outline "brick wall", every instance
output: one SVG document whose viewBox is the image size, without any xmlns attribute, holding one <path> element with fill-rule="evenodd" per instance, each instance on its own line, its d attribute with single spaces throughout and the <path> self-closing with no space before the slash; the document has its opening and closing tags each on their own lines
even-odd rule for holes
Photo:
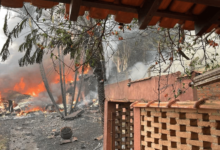
<svg viewBox="0 0 220 150">
<path fill-rule="evenodd" d="M 220 150 L 220 121 L 219 110 L 195 109 L 186 109 L 178 108 L 180 109 L 166 108 L 141 108 L 140 116 L 141 114 L 141 150 L 176 150 L 180 149 L 185 150 L 198 150 L 205 149 Z"/>
<path fill-rule="evenodd" d="M 215 100 L 220 99 L 220 68 L 217 68 L 217 69 L 210 71 L 198 76 L 193 79 L 194 80 L 195 88 L 197 88 L 197 92 L 198 98 L 207 98 Z"/>
<path fill-rule="evenodd" d="M 218 82 L 211 83 L 203 86 L 199 86 L 197 90 L 198 97 L 201 98 L 205 98 L 216 99 L 220 99 L 220 81 L 216 81 Z"/>
</svg>

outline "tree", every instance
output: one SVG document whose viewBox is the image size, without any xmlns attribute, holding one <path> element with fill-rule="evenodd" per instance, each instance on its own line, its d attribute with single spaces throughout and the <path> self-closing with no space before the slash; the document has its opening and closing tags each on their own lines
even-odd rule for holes
<svg viewBox="0 0 220 150">
<path fill-rule="evenodd" d="M 104 52 L 103 43 L 113 50 L 111 43 L 113 41 L 117 38 L 117 42 L 126 41 L 124 32 L 130 32 L 137 29 L 137 21 L 135 18 L 130 25 L 119 24 L 113 20 L 111 16 L 109 16 L 103 20 L 99 20 L 90 18 L 88 12 L 83 16 L 78 18 L 77 22 L 72 22 L 68 20 L 68 17 L 65 13 L 64 5 L 61 4 L 45 12 L 43 17 L 42 15 L 43 9 L 36 9 L 36 19 L 32 17 L 31 18 L 37 29 L 33 31 L 28 35 L 26 36 L 26 40 L 19 48 L 20 51 L 24 51 L 25 55 L 20 61 L 20 66 L 43 62 L 41 61 L 46 49 L 50 53 L 52 59 L 57 59 L 65 65 L 65 67 L 74 71 L 79 70 L 84 65 L 90 64 L 89 65 L 94 68 L 94 73 L 96 76 L 98 84 L 98 92 L 101 112 L 104 113 L 104 106 L 103 108 L 105 97 L 104 91 L 105 69 L 102 62 L 106 62 L 112 57 L 110 56 L 105 59 Z M 129 39 L 134 39 L 138 37 L 137 39 L 145 38 L 152 39 L 156 45 L 152 44 L 154 48 L 158 52 L 155 57 L 154 66 L 152 70 L 161 76 L 163 72 L 169 74 L 175 62 L 179 62 L 184 70 L 183 72 L 190 75 L 189 67 L 185 63 L 187 60 L 192 61 L 191 66 L 200 62 L 205 66 L 206 70 L 220 67 L 216 57 L 218 54 L 215 49 L 218 48 L 219 36 L 211 32 L 212 34 L 208 33 L 198 38 L 189 31 L 183 31 L 181 25 L 177 24 L 173 29 L 168 29 L 160 28 L 158 25 L 150 27 L 143 31 L 139 31 L 134 36 L 130 36 Z M 7 59 L 9 55 L 9 44 L 13 38 L 17 38 L 19 34 L 25 26 L 28 20 L 23 20 L 9 32 L 7 28 L 7 19 L 6 17 L 4 31 L 8 38 L 0 53 L 3 61 Z M 62 46 L 64 55 L 69 54 L 71 59 L 74 59 L 75 63 L 75 67 L 69 66 L 58 57 L 54 51 L 57 46 Z M 32 45 L 38 42 L 45 37 L 50 41 L 48 43 L 44 48 L 40 43 L 31 56 Z M 194 58 L 200 49 L 204 51 L 201 61 L 196 61 Z M 210 56 L 206 49 L 211 47 L 215 50 Z M 158 90 L 158 100 L 160 101 L 161 90 L 161 86 Z M 80 62 L 82 54 L 85 54 L 85 61 Z M 142 47 L 149 46 L 144 43 Z M 132 49 L 136 46 L 131 45 Z M 160 85 L 160 81 L 159 79 L 158 85 Z M 30 15 L 28 11 L 26 12 Z"/>
<path fill-rule="evenodd" d="M 43 62 L 40 62 L 39 65 L 41 76 L 43 81 L 48 94 L 52 102 L 55 107 L 56 111 L 60 114 L 61 117 L 63 117 L 63 115 L 60 111 L 55 101 L 49 86 L 47 78 L 45 72 L 43 64 Z M 27 15 L 26 10 L 24 9 L 9 9 L 17 13 L 18 15 L 14 16 L 19 18 L 21 18 L 19 19 L 25 20 L 29 18 Z M 34 16 L 35 11 L 35 7 L 31 5 L 27 4 L 26 3 L 26 8 L 30 15 L 33 16 Z M 32 20 L 29 19 L 29 26 L 31 30 L 31 32 L 34 32 L 35 29 L 34 29 Z M 36 46 L 38 45 L 34 44 L 35 49 L 38 47 Z M 6 18 L 7 20 L 7 16 L 6 14 Z M 7 25 L 6 23 L 5 25 Z"/>
</svg>

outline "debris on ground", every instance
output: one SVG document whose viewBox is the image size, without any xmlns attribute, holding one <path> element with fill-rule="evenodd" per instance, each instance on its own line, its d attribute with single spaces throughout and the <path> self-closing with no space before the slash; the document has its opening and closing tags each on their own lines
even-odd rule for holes
<svg viewBox="0 0 220 150">
<path fill-rule="evenodd" d="M 70 139 L 61 139 L 60 144 L 60 145 L 70 143 L 77 141 L 78 141 L 77 137 L 73 137 Z"/>
<path fill-rule="evenodd" d="M 73 133 L 71 128 L 69 127 L 63 127 L 60 132 L 61 137 L 64 139 L 71 139 Z"/>
<path fill-rule="evenodd" d="M 97 137 L 93 140 L 102 140 L 103 139 L 103 135 Z"/>
<path fill-rule="evenodd" d="M 71 114 L 64 117 L 64 120 L 72 120 L 80 116 L 84 111 L 83 110 L 79 110 Z"/>
</svg>

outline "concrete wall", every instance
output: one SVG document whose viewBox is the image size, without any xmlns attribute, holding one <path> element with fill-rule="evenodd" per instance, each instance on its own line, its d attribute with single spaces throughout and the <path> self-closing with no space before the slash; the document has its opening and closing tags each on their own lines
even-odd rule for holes
<svg viewBox="0 0 220 150">
<path fill-rule="evenodd" d="M 159 76 L 155 76 L 157 77 L 146 78 L 144 79 L 131 82 L 128 80 L 108 85 L 105 86 L 106 98 L 109 99 L 114 99 L 121 100 L 125 99 L 130 100 L 145 100 L 149 101 L 150 100 L 154 100 L 158 99 L 158 86 Z M 179 95 L 177 99 L 181 100 L 179 101 L 197 100 L 196 96 L 196 89 L 194 89 L 188 86 L 188 85 L 191 81 L 191 79 L 184 78 L 178 79 L 178 78 L 180 74 L 179 72 L 173 74 L 161 76 L 160 79 L 160 88 L 161 92 L 160 97 L 161 101 L 167 101 L 170 99 L 174 99 L 174 89 L 177 96 L 177 92 L 179 88 L 180 89 L 186 92 L 180 95 Z M 185 84 L 184 87 L 186 88 L 183 88 L 183 83 Z M 128 85 L 130 82 L 130 88 Z"/>
</svg>

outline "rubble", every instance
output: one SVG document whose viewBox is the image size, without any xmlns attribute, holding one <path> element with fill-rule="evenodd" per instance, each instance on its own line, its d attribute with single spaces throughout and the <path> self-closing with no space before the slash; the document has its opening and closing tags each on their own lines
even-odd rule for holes
<svg viewBox="0 0 220 150">
<path fill-rule="evenodd" d="M 77 141 L 78 141 L 77 137 L 73 137 L 70 139 L 64 139 L 66 140 L 62 139 L 61 138 L 60 145 L 70 143 Z"/>
<path fill-rule="evenodd" d="M 64 120 L 72 120 L 80 116 L 84 111 L 85 110 L 79 110 L 71 114 L 64 117 Z"/>
<path fill-rule="evenodd" d="M 100 136 L 95 138 L 94 140 L 102 140 L 103 139 L 103 135 Z"/>
</svg>

